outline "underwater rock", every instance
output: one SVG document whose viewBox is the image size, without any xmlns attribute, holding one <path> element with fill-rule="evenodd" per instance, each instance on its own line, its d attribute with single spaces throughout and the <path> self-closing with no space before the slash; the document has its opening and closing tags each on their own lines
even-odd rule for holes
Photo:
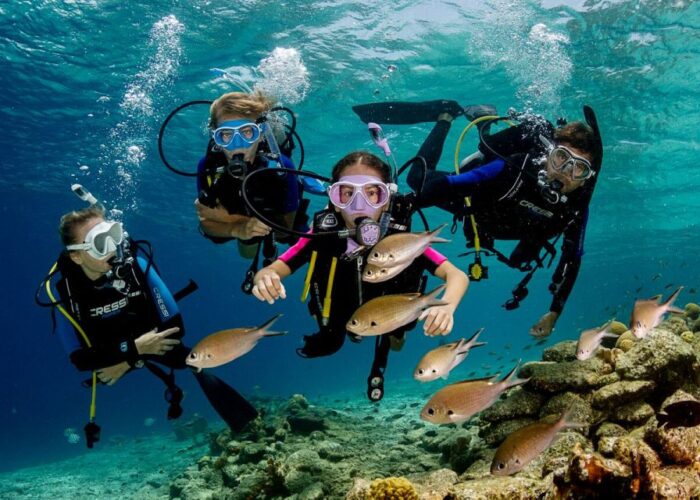
<svg viewBox="0 0 700 500">
<path fill-rule="evenodd" d="M 453 471 L 460 473 L 467 469 L 473 463 L 475 456 L 471 452 L 475 441 L 477 441 L 474 430 L 469 429 L 462 428 L 450 434 L 440 445 L 440 450 L 442 453 L 442 461 L 449 464 Z"/>
<path fill-rule="evenodd" d="M 605 498 L 629 498 L 632 491 L 632 472 L 630 468 L 612 459 L 607 459 L 594 452 L 586 451 L 580 446 L 575 446 L 572 450 L 573 456 L 568 467 L 565 471 L 554 474 L 553 482 L 557 487 L 558 493 L 557 498 L 600 498 L 601 492 L 605 492 Z"/>
<path fill-rule="evenodd" d="M 692 324 L 692 331 L 695 332 L 699 332 L 700 330 L 700 318 L 697 318 Z"/>
<path fill-rule="evenodd" d="M 686 330 L 680 334 L 681 339 L 690 344 L 694 344 L 694 335 L 692 331 Z"/>
<path fill-rule="evenodd" d="M 630 425 L 637 425 L 645 422 L 655 414 L 654 409 L 648 403 L 641 401 L 635 401 L 619 407 L 609 414 L 609 420 L 620 423 Z"/>
<path fill-rule="evenodd" d="M 371 482 L 365 497 L 366 500 L 418 500 L 418 494 L 413 484 L 407 479 L 403 477 L 389 477 L 376 479 Z"/>
<path fill-rule="evenodd" d="M 522 418 L 520 419 L 508 420 L 492 424 L 487 427 L 483 428 L 479 431 L 479 435 L 489 447 L 496 447 L 510 434 L 523 427 L 537 421 L 533 418 Z"/>
<path fill-rule="evenodd" d="M 539 480 L 516 476 L 493 477 L 489 476 L 466 482 L 459 483 L 455 485 L 449 498 L 456 500 L 526 500 L 552 497 L 554 489 L 551 475 Z"/>
<path fill-rule="evenodd" d="M 621 334 L 618 338 L 616 342 L 615 347 L 620 349 L 625 352 L 630 350 L 634 345 L 637 341 L 637 339 L 631 331 L 627 330 Z"/>
<path fill-rule="evenodd" d="M 684 331 L 688 329 L 688 325 L 684 316 L 671 316 L 661 324 L 658 328 L 672 333 L 676 335 L 680 335 Z"/>
<path fill-rule="evenodd" d="M 576 351 L 577 341 L 573 340 L 569 340 L 567 341 L 563 341 L 545 349 L 542 356 L 542 360 L 546 362 L 551 361 L 551 362 L 574 361 L 576 358 Z"/>
<path fill-rule="evenodd" d="M 242 448 L 238 456 L 241 463 L 257 463 L 262 459 L 266 452 L 266 446 L 261 443 L 246 443 Z"/>
<path fill-rule="evenodd" d="M 553 442 L 541 455 L 526 466 L 526 469 L 531 466 L 538 472 L 536 478 L 540 478 L 552 473 L 559 473 L 564 471 L 568 466 L 571 456 L 571 450 L 578 446 L 587 451 L 593 452 L 593 445 L 585 436 L 578 432 L 572 431 L 561 431 Z"/>
<path fill-rule="evenodd" d="M 629 331 L 629 330 L 628 326 L 623 323 L 619 321 L 612 321 L 608 328 L 610 332 L 619 336 L 623 334 L 627 331 Z"/>
<path fill-rule="evenodd" d="M 453 485 L 458 482 L 458 476 L 456 472 L 449 469 L 443 468 L 431 472 L 419 474 L 411 477 L 413 483 L 417 490 L 421 500 L 442 500 L 449 497 L 451 493 Z"/>
<path fill-rule="evenodd" d="M 612 457 L 620 463 L 632 467 L 639 462 L 639 455 L 643 456 L 646 463 L 651 469 L 657 469 L 662 465 L 659 457 L 655 451 L 643 440 L 632 436 L 624 436 L 614 439 L 611 452 Z"/>
<path fill-rule="evenodd" d="M 680 385 L 688 376 L 691 371 L 692 365 L 695 360 L 695 356 L 690 345 L 682 340 L 679 336 L 662 329 L 654 329 L 643 340 L 636 343 L 631 349 L 620 356 L 617 361 L 616 371 L 623 379 L 642 380 L 654 380 L 660 384 L 675 384 Z"/>
<path fill-rule="evenodd" d="M 312 434 L 313 432 L 322 431 L 327 428 L 326 423 L 322 417 L 308 413 L 303 414 L 291 415 L 286 418 L 292 432 L 297 434 L 308 435 Z"/>
<path fill-rule="evenodd" d="M 592 408 L 590 403 L 576 393 L 568 392 L 552 396 L 542 407 L 538 417 L 542 418 L 553 415 L 559 416 L 571 408 L 571 412 L 568 421 L 586 424 L 592 424 L 597 420 L 598 416 Z M 582 428 L 583 431 L 587 431 L 587 428 Z"/>
<path fill-rule="evenodd" d="M 594 438 L 598 451 L 606 455 L 612 455 L 612 447 L 614 443 L 614 439 L 610 441 L 610 438 L 617 438 L 626 435 L 628 431 L 623 427 L 618 424 L 607 422 L 603 422 L 597 430 L 596 430 Z M 605 443 L 610 443 L 609 448 L 607 447 Z"/>
<path fill-rule="evenodd" d="M 331 462 L 338 462 L 350 456 L 347 450 L 340 444 L 336 442 L 328 440 L 319 442 L 316 449 L 320 457 Z"/>
<path fill-rule="evenodd" d="M 679 427 L 675 428 L 659 427 L 654 419 L 646 428 L 645 438 L 659 453 L 663 459 L 674 464 L 685 465 L 700 461 L 700 426 L 690 427 Z M 660 409 L 662 410 L 670 404 L 694 398 L 691 395 L 681 390 L 678 390 L 663 402 Z"/>
<path fill-rule="evenodd" d="M 365 500 L 368 491 L 370 486 L 370 481 L 366 479 L 355 477 L 352 485 L 345 497 L 345 500 Z"/>
<path fill-rule="evenodd" d="M 593 392 L 591 403 L 593 407 L 600 409 L 613 409 L 617 406 L 637 400 L 643 399 L 655 391 L 656 385 L 653 381 L 637 380 L 632 381 L 620 381 L 603 387 Z"/>
<path fill-rule="evenodd" d="M 496 403 L 479 414 L 480 419 L 488 422 L 495 423 L 505 420 L 509 420 L 513 419 L 538 415 L 540 407 L 545 399 L 543 395 L 525 390 L 521 387 L 517 387 L 509 391 L 505 399 L 500 399 Z"/>
<path fill-rule="evenodd" d="M 288 456 L 284 461 L 285 469 L 283 473 L 284 486 L 292 493 L 302 493 L 306 488 L 315 483 L 324 472 L 330 470 L 329 466 L 325 465 L 317 452 L 309 449 L 303 449 L 295 452 Z"/>
<path fill-rule="evenodd" d="M 700 474 L 694 469 L 687 467 L 675 467 L 665 467 L 658 471 L 652 474 L 650 479 L 649 496 L 658 499 L 666 499 L 670 500 L 685 499 L 696 499 L 700 497 Z"/>
<path fill-rule="evenodd" d="M 575 391 L 579 392 L 600 387 L 618 381 L 620 377 L 613 370 L 612 366 L 597 357 L 593 357 L 586 360 L 555 363 L 551 362 L 534 362 L 528 363 L 520 370 L 519 377 L 531 378 L 526 387 L 531 391 L 534 390 L 547 393 L 554 393 L 568 391 Z"/>
<path fill-rule="evenodd" d="M 699 305 L 695 303 L 687 303 L 685 306 L 684 311 L 685 309 L 685 315 L 689 318 L 693 320 L 700 318 L 700 305 Z"/>
</svg>

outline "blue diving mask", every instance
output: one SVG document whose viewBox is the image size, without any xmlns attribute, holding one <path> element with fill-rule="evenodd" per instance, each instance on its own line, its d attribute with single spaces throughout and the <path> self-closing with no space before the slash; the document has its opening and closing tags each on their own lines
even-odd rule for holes
<svg viewBox="0 0 700 500">
<path fill-rule="evenodd" d="M 212 131 L 212 138 L 217 145 L 229 151 L 251 148 L 258 140 L 262 134 L 262 130 L 260 126 L 254 122 L 244 119 L 232 120 L 222 122 L 219 127 Z"/>
</svg>

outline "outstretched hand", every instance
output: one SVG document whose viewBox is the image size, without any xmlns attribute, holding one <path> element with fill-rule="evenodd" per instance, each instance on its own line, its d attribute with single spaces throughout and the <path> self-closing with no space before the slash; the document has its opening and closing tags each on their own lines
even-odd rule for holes
<svg viewBox="0 0 700 500">
<path fill-rule="evenodd" d="M 434 306 L 424 310 L 418 319 L 419 321 L 425 319 L 423 327 L 425 334 L 430 336 L 443 335 L 448 335 L 452 330 L 454 323 L 454 307 L 450 305 L 442 305 L 440 306 Z"/>
<path fill-rule="evenodd" d="M 252 292 L 255 297 L 262 301 L 266 301 L 270 304 L 272 304 L 279 299 L 286 299 L 286 291 L 279 275 L 274 269 L 264 268 L 254 276 L 254 286 Z"/>
<path fill-rule="evenodd" d="M 551 311 L 543 315 L 531 328 L 529 332 L 531 335 L 537 338 L 544 338 L 550 335 L 554 329 L 555 324 L 558 318 L 559 314 L 555 312 Z"/>
</svg>

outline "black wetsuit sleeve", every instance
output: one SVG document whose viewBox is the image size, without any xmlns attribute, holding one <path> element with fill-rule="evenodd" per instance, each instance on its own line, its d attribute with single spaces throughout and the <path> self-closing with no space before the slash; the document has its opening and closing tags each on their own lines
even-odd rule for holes
<svg viewBox="0 0 700 500">
<path fill-rule="evenodd" d="M 70 353 L 69 359 L 79 371 L 90 371 L 115 365 L 125 361 L 133 365 L 139 358 L 133 339 L 129 339 L 119 343 L 103 344 L 99 346 L 89 347 L 85 346 Z"/>
<path fill-rule="evenodd" d="M 497 159 L 482 166 L 457 175 L 449 175 L 443 172 L 433 172 L 433 174 L 444 174 L 440 177 L 434 176 L 426 184 L 418 197 L 418 206 L 425 207 L 439 205 L 449 200 L 460 199 L 464 197 L 471 196 L 481 187 L 486 183 L 495 182 L 497 177 L 503 170 L 505 166 L 505 162 L 501 159 Z"/>
<path fill-rule="evenodd" d="M 588 216 L 588 209 L 583 210 L 565 231 L 563 235 L 562 252 L 558 265 L 554 273 L 550 287 L 553 294 L 553 299 L 550 307 L 550 311 L 560 314 L 563 310 L 565 304 L 572 290 L 578 275 L 584 250 L 584 244 L 585 232 Z"/>
</svg>

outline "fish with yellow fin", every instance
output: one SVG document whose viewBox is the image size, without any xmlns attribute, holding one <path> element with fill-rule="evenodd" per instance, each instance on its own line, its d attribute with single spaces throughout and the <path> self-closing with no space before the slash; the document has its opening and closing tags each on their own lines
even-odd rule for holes
<svg viewBox="0 0 700 500">
<path fill-rule="evenodd" d="M 275 336 L 286 335 L 287 331 L 270 331 L 269 329 L 283 314 L 278 314 L 259 327 L 237 328 L 219 331 L 207 336 L 196 344 L 186 359 L 186 364 L 196 368 L 200 371 L 204 368 L 213 368 L 230 362 L 244 355 L 254 348 L 261 338 Z"/>
</svg>

